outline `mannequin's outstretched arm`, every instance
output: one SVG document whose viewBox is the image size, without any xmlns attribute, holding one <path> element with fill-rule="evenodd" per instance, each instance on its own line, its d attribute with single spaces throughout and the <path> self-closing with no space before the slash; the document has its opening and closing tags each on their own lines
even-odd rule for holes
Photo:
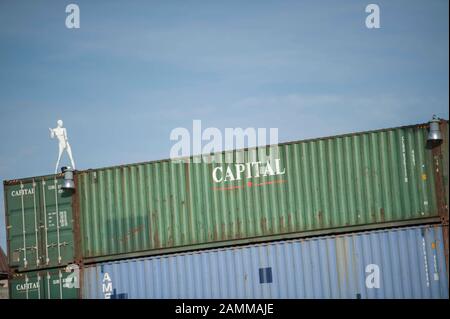
<svg viewBox="0 0 450 319">
<path fill-rule="evenodd" d="M 50 132 L 50 137 L 53 139 L 55 135 L 54 136 L 54 132 L 53 129 L 49 128 Z"/>
</svg>

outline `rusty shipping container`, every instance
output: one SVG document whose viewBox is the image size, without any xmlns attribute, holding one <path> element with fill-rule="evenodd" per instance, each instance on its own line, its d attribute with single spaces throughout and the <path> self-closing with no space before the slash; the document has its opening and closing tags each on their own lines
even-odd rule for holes
<svg viewBox="0 0 450 319">
<path fill-rule="evenodd" d="M 192 157 L 187 163 L 177 163 L 168 160 L 82 171 L 77 174 L 77 196 L 81 220 L 83 255 L 86 261 L 93 262 L 117 258 L 222 246 L 233 244 L 303 236 L 319 232 L 328 233 L 367 229 L 440 220 L 448 211 L 443 190 L 449 179 L 437 167 L 443 163 L 443 154 L 449 151 L 447 142 L 431 148 L 427 143 L 428 125 L 424 124 L 281 144 L 278 156 L 266 165 L 260 164 L 259 170 L 254 163 L 260 160 L 258 152 L 253 149 L 220 153 L 221 163 L 193 163 Z M 441 130 L 447 132 L 448 121 L 441 121 Z M 234 163 L 224 163 L 231 158 Z M 243 163 L 235 163 L 238 157 Z"/>
<path fill-rule="evenodd" d="M 391 298 L 448 299 L 448 276 L 445 263 L 444 250 L 443 226 L 426 225 L 338 235 L 334 235 L 222 248 L 105 262 L 85 266 L 81 269 L 61 269 L 16 275 L 10 285 L 12 298 L 64 298 L 104 299 L 181 298 L 258 298 L 313 298 L 376 299 Z"/>
<path fill-rule="evenodd" d="M 79 171 L 75 175 L 76 190 L 73 195 L 57 192 L 50 187 L 54 177 L 19 180 L 4 182 L 8 236 L 8 254 L 11 265 L 20 271 L 60 266 L 74 261 L 87 264 L 103 261 L 275 240 L 426 223 L 448 222 L 448 209 L 445 191 L 448 187 L 448 163 L 444 154 L 448 153 L 448 121 L 441 121 L 441 130 L 446 139 L 439 145 L 427 145 L 428 124 L 424 124 L 279 144 L 277 155 L 264 162 L 259 149 L 248 149 L 214 154 L 212 163 L 194 163 L 192 158 L 177 162 L 166 160 Z M 44 225 L 51 217 L 53 224 Z M 46 182 L 47 188 L 41 186 L 42 181 Z M 66 205 L 63 210 L 57 205 Z M 47 202 L 43 203 L 44 194 Z"/>
</svg>

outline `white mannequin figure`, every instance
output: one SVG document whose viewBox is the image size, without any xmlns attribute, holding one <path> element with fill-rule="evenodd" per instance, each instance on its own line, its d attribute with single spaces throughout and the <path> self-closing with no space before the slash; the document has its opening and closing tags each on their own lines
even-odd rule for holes
<svg viewBox="0 0 450 319">
<path fill-rule="evenodd" d="M 63 121 L 58 119 L 57 123 L 57 127 L 53 129 L 49 128 L 50 131 L 50 135 L 52 139 L 56 136 L 59 141 L 59 152 L 57 161 L 55 169 L 55 174 L 57 174 L 59 163 L 63 152 L 66 150 L 70 159 L 72 165 L 72 169 L 75 169 L 75 164 L 72 155 L 72 153 L 70 145 L 68 141 L 66 128 L 63 128 Z"/>
</svg>

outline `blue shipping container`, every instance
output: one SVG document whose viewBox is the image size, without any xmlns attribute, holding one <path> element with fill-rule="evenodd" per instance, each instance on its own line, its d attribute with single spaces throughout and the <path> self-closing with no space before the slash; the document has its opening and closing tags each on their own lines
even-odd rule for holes
<svg viewBox="0 0 450 319">
<path fill-rule="evenodd" d="M 83 298 L 89 298 L 448 298 L 448 282 L 443 243 L 443 230 L 441 226 L 422 226 L 415 227 L 294 240 L 228 248 L 110 262 L 87 266 L 83 272 Z"/>
</svg>

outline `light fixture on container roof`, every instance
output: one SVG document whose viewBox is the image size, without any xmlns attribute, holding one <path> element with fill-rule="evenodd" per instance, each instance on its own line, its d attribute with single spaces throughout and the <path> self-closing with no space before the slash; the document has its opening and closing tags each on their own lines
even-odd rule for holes
<svg viewBox="0 0 450 319">
<path fill-rule="evenodd" d="M 72 168 L 68 166 L 69 167 L 62 167 L 61 170 L 64 175 L 64 180 L 62 188 L 65 190 L 67 190 L 71 191 L 75 190 L 74 178 L 73 177 L 73 172 Z"/>
<path fill-rule="evenodd" d="M 439 123 L 440 125 L 440 119 L 435 115 L 433 115 L 433 117 L 431 121 L 429 122 L 430 126 L 429 127 L 429 131 L 427 139 L 427 141 L 434 142 L 434 141 L 437 142 L 442 141 L 442 134 L 440 130 Z"/>
</svg>

